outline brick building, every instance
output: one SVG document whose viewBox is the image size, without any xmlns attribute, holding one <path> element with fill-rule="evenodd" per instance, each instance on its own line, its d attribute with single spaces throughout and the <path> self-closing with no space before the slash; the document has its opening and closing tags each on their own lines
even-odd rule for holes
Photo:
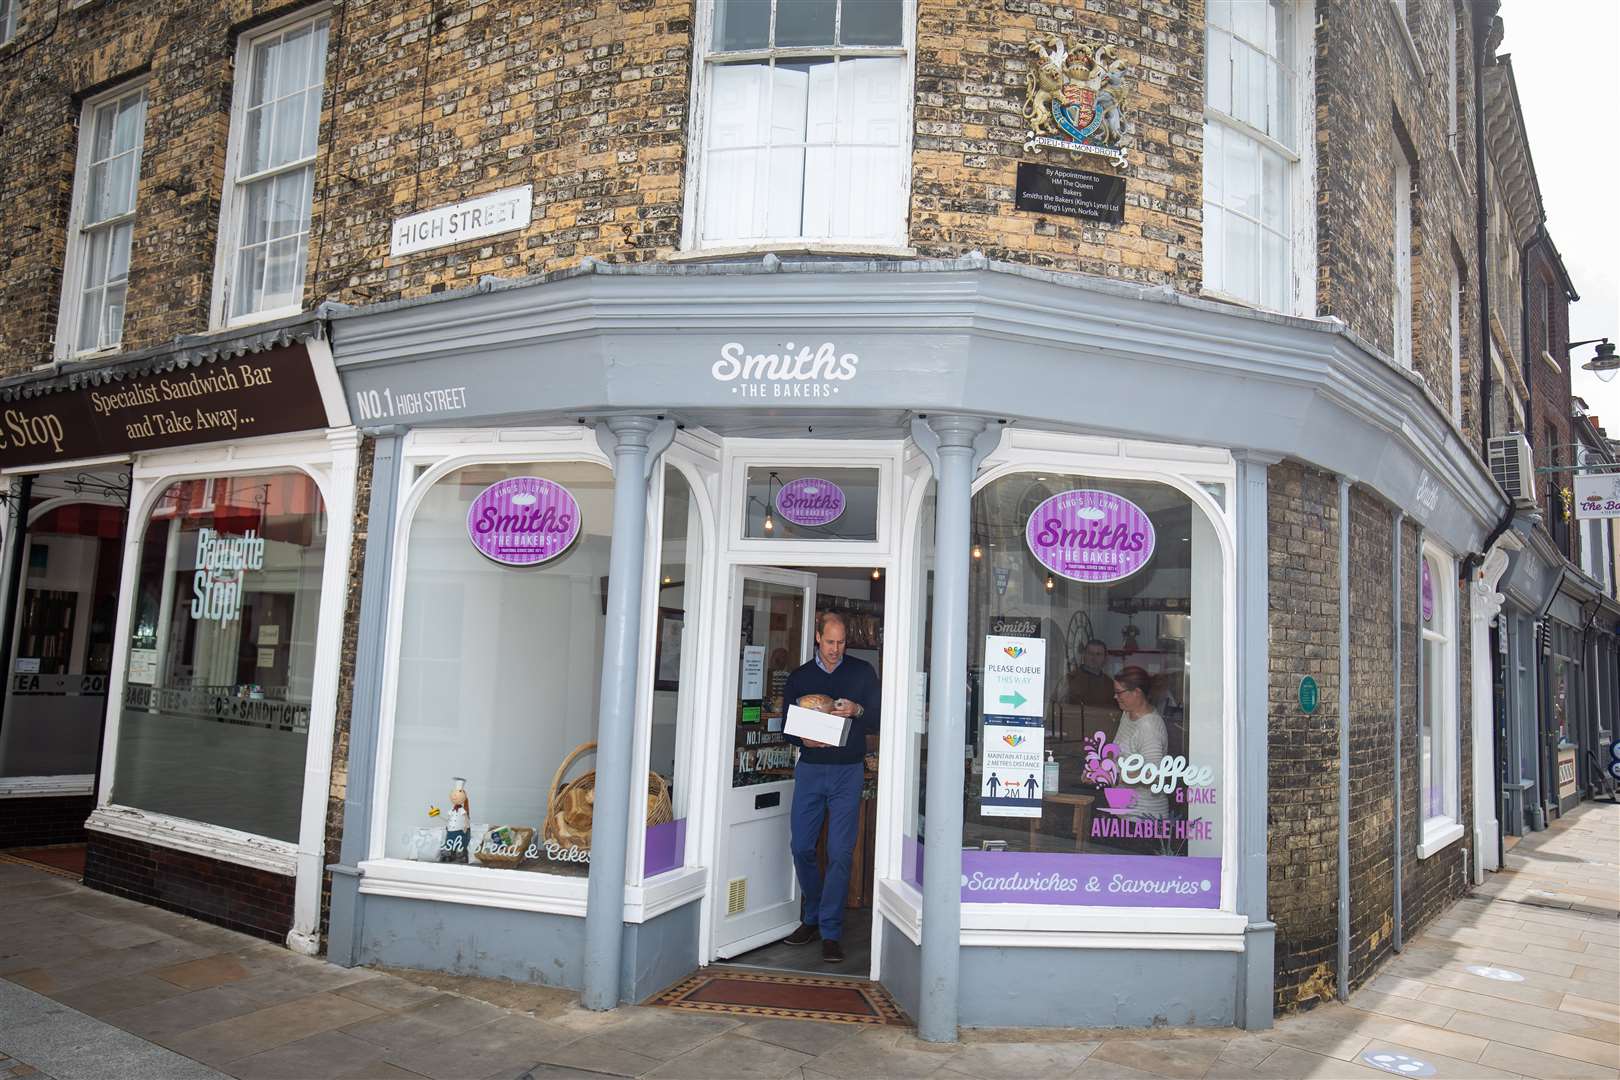
<svg viewBox="0 0 1620 1080">
<path fill-rule="evenodd" d="M 34 813 L 89 806 L 89 881 L 358 962 L 443 968 L 579 987 L 600 1008 L 770 942 L 798 923 L 778 676 L 808 657 L 817 602 L 835 607 L 883 686 L 846 921 L 849 970 L 881 979 L 934 1039 L 977 1025 L 1249 1024 L 1347 992 L 1462 891 L 1495 824 L 1478 688 L 1491 677 L 1477 597 L 1507 557 L 1487 544 L 1510 508 L 1486 468 L 1479 282 L 1500 298 L 1502 211 L 1482 270 L 1475 235 L 1475 21 L 1469 4 L 876 2 L 794 6 L 712 2 L 171 5 L 163 15 L 121 0 L 56 10 L 25 0 L 0 57 L 11 265 L 0 310 L 0 395 L 34 419 L 81 407 L 110 421 L 100 443 L 13 456 L 12 505 L 32 507 L 91 463 L 112 532 L 95 585 L 104 734 L 91 709 L 71 773 L 1 773 Z M 263 355 L 307 408 L 273 427 L 142 434 L 143 391 Z M 207 390 L 243 424 L 286 415 L 289 402 L 247 378 Z M 568 543 L 480 539 L 479 520 L 535 523 L 570 518 Z M 177 611 L 209 609 L 214 570 L 251 603 L 194 633 Z M 582 832 L 559 812 L 591 744 L 594 820 Z M 1535 404 L 1510 336 L 1496 384 Z M 23 545 L 11 529 L 8 604 L 27 605 Z M 1188 770 L 1165 791 L 1136 776 L 1161 755 Z M 838 492 L 831 519 L 790 503 L 818 483 Z M 248 502 L 222 514 L 208 493 L 239 477 Z M 967 988 L 1012 970 L 1021 986 L 991 1001 Z M 279 545 L 274 567 L 248 566 L 248 533 Z M 1035 748 L 1024 799 L 996 790 Z M 12 693 L 0 742 L 27 729 Z M 1007 673 L 991 649 L 1046 659 Z M 177 723 L 200 735 L 153 752 Z"/>
</svg>

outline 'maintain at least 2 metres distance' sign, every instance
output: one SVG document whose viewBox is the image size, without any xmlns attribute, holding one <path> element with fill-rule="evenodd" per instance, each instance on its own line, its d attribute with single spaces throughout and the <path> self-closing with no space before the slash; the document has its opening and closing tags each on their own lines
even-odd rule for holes
<svg viewBox="0 0 1620 1080">
<path fill-rule="evenodd" d="M 981 725 L 982 767 L 980 775 L 980 813 L 984 816 L 1040 817 L 1043 791 L 1045 639 L 1037 637 L 1019 637 L 993 634 L 986 636 Z"/>
</svg>

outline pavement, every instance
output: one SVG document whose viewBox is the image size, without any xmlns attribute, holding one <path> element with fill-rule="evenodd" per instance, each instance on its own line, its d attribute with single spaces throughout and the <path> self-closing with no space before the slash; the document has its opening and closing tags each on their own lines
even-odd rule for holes
<svg viewBox="0 0 1620 1080">
<path fill-rule="evenodd" d="M 0 1075 L 60 1080 L 415 1078 L 530 1080 L 632 1076 L 681 1080 L 869 1078 L 1244 1078 L 1407 1076 L 1583 1078 L 1620 1076 L 1620 904 L 1620 805 L 1590 803 L 1514 848 L 1506 869 L 1434 923 L 1349 1001 L 1281 1019 L 1271 1031 L 1250 1033 L 1229 1029 L 1124 1031 L 966 1030 L 957 1045 L 925 1044 L 908 1028 L 755 1019 L 634 1006 L 599 1014 L 582 1010 L 571 991 L 434 973 L 345 969 L 188 918 L 87 889 L 69 879 L 12 863 L 0 863 Z"/>
</svg>

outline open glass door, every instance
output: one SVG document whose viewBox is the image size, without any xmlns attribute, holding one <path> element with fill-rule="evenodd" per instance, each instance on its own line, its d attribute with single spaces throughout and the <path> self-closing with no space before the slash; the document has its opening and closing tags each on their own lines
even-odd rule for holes
<svg viewBox="0 0 1620 1080">
<path fill-rule="evenodd" d="M 735 646 L 731 702 L 734 712 L 731 783 L 724 800 L 719 851 L 722 872 L 715 941 L 718 957 L 729 958 L 783 937 L 799 925 L 799 894 L 790 847 L 790 813 L 793 789 L 793 749 L 781 733 L 786 710 L 782 692 L 789 674 L 813 655 L 816 576 L 811 573 L 750 567 L 737 569 L 732 591 L 731 639 Z"/>
</svg>

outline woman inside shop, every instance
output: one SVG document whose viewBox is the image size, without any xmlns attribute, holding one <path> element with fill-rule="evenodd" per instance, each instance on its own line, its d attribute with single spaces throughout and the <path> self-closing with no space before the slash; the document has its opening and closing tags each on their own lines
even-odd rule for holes
<svg viewBox="0 0 1620 1080">
<path fill-rule="evenodd" d="M 1152 678 L 1142 667 L 1130 666 L 1121 670 L 1113 679 L 1115 699 L 1122 711 L 1114 740 L 1120 760 L 1139 754 L 1145 762 L 1158 763 L 1168 753 L 1168 736 L 1165 724 L 1149 697 Z M 1129 806 L 1120 812 L 1124 817 L 1164 819 L 1169 816 L 1168 796 L 1164 793 L 1152 791 L 1149 782 L 1131 785 L 1134 796 Z"/>
</svg>

